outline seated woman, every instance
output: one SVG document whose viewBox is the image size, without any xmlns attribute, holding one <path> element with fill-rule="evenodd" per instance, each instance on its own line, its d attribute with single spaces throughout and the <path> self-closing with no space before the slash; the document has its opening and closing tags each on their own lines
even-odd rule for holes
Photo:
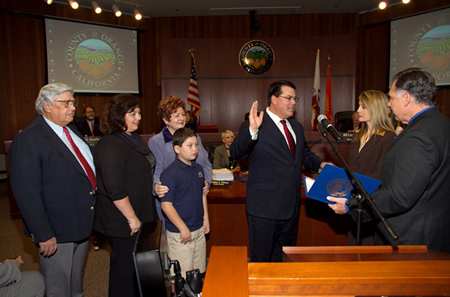
<svg viewBox="0 0 450 297">
<path fill-rule="evenodd" d="M 231 145 L 234 141 L 235 137 L 233 132 L 229 130 L 224 130 L 221 135 L 223 145 L 218 146 L 214 151 L 213 169 L 217 169 L 226 168 L 234 172 L 240 171 L 239 163 L 235 160 L 231 160 L 229 149 Z"/>
</svg>

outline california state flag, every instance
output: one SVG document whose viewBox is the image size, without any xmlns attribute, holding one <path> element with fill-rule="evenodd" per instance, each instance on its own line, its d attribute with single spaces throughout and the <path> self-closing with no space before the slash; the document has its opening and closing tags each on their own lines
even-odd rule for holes
<svg viewBox="0 0 450 297">
<path fill-rule="evenodd" d="M 316 56 L 315 67 L 315 72 L 313 86 L 313 92 L 311 109 L 312 109 L 311 123 L 312 127 L 312 131 L 317 131 L 317 126 L 318 124 L 317 117 L 320 113 L 320 105 L 319 107 L 320 101 L 320 63 L 319 65 L 320 50 L 317 50 Z"/>
</svg>

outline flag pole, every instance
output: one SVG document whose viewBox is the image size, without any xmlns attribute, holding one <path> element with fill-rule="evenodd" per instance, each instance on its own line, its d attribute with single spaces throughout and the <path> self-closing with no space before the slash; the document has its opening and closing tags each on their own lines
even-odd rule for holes
<svg viewBox="0 0 450 297">
<path fill-rule="evenodd" d="M 190 48 L 188 51 L 192 58 L 193 59 L 194 67 L 196 67 L 195 58 L 194 51 L 195 53 L 195 48 Z M 189 105 L 189 111 L 191 111 L 191 117 L 192 115 L 193 106 L 191 104 L 187 104 Z"/>
<path fill-rule="evenodd" d="M 331 59 L 330 55 L 328 55 L 327 60 L 328 60 L 327 65 L 327 80 L 326 93 L 325 100 L 324 113 L 331 124 L 333 120 L 332 103 L 332 96 L 331 77 L 330 71 L 331 65 Z"/>
<path fill-rule="evenodd" d="M 319 116 L 320 112 L 320 49 L 318 49 L 316 54 L 315 65 L 314 75 L 313 82 L 313 90 L 311 106 L 312 112 L 311 117 L 311 121 L 312 131 L 317 131 L 317 124 L 318 126 L 317 116 Z"/>
<path fill-rule="evenodd" d="M 191 57 L 191 72 L 190 76 L 188 93 L 187 104 L 192 105 L 190 106 L 191 114 L 194 116 L 198 119 L 198 124 L 200 124 L 200 118 L 199 114 L 201 109 L 199 91 L 198 92 L 198 87 L 196 71 L 196 67 L 195 54 L 194 56 L 195 49 L 193 48 L 189 48 L 189 53 Z"/>
<path fill-rule="evenodd" d="M 191 48 L 190 47 L 189 52 L 193 59 L 194 67 L 196 67 L 195 54 L 194 56 L 195 48 Z"/>
</svg>

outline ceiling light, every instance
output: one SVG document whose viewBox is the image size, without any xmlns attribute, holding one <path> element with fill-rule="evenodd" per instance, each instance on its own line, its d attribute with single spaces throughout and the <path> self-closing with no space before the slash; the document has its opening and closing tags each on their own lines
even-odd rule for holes
<svg viewBox="0 0 450 297">
<path fill-rule="evenodd" d="M 387 3 L 385 1 L 381 1 L 383 2 L 380 2 L 378 6 L 380 10 L 384 10 L 387 6 Z"/>
<path fill-rule="evenodd" d="M 406 4 L 410 3 L 410 0 L 402 0 L 402 3 Z"/>
<path fill-rule="evenodd" d="M 135 8 L 134 11 L 134 15 L 136 20 L 140 20 L 142 19 L 142 15 L 139 11 L 138 8 Z"/>
<path fill-rule="evenodd" d="M 79 7 L 79 6 L 78 2 L 73 0 L 69 0 L 69 2 L 70 6 L 74 9 L 78 9 Z"/>
<path fill-rule="evenodd" d="M 97 1 L 92 1 L 91 6 L 92 4 L 92 7 L 94 10 L 96 14 L 100 14 L 102 12 L 102 8 L 100 6 Z"/>
<path fill-rule="evenodd" d="M 116 17 L 119 17 L 123 14 L 122 13 L 117 5 L 118 4 L 113 4 L 112 8 Z"/>
<path fill-rule="evenodd" d="M 42 0 L 45 2 L 49 5 L 52 4 L 53 0 Z"/>
</svg>

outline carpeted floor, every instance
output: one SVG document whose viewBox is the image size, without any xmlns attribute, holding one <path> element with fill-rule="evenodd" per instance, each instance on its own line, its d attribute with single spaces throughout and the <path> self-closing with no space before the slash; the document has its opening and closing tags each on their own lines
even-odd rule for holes
<svg viewBox="0 0 450 297">
<path fill-rule="evenodd" d="M 37 249 L 30 239 L 23 234 L 22 223 L 20 219 L 14 220 L 10 220 L 8 193 L 6 180 L 0 180 L 0 262 L 7 258 L 12 258 L 21 255 L 25 263 L 21 266 L 21 270 L 39 270 L 39 261 Z M 85 267 L 84 282 L 84 296 L 89 297 L 99 297 L 108 295 L 109 254 L 110 250 L 109 244 L 106 242 L 102 244 L 99 251 L 94 251 L 92 236 L 89 244 L 88 253 Z"/>
</svg>

